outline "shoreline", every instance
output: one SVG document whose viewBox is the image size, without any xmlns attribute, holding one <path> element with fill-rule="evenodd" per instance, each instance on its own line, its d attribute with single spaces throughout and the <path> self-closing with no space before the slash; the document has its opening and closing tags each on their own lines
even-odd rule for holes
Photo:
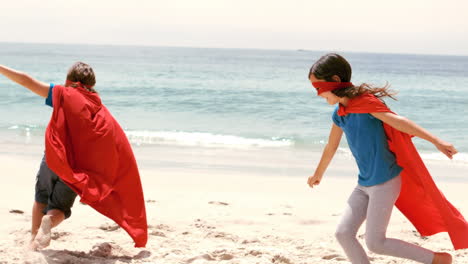
<svg viewBox="0 0 468 264">
<path fill-rule="evenodd" d="M 150 169 L 167 171 L 171 173 L 177 173 L 184 172 L 195 173 L 242 174 L 240 175 L 253 174 L 260 176 L 285 177 L 295 178 L 299 177 L 306 178 L 313 173 L 321 155 L 321 151 L 302 149 L 274 148 L 250 148 L 242 149 L 189 146 L 164 146 L 150 145 L 138 146 L 132 145 L 133 150 L 140 170 Z M 468 183 L 468 178 L 466 172 L 468 168 L 468 162 L 456 158 L 460 153 L 455 156 L 454 160 L 431 159 L 427 153 L 420 153 L 425 164 L 435 181 Z M 1 144 L 0 158 L 13 158 L 39 165 L 44 152 L 43 144 Z M 325 175 L 340 178 L 357 179 L 358 171 L 352 153 L 342 150 L 337 152 Z M 36 171 L 32 169 L 30 173 L 35 175 Z"/>
</svg>

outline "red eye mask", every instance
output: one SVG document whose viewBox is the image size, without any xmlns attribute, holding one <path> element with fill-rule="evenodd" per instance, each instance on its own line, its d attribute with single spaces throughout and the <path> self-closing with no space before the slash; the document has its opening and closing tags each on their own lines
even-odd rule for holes
<svg viewBox="0 0 468 264">
<path fill-rule="evenodd" d="M 350 82 L 312 82 L 312 84 L 317 91 L 318 96 L 319 95 L 324 92 L 336 90 L 346 88 L 351 87 L 354 85 Z"/>
</svg>

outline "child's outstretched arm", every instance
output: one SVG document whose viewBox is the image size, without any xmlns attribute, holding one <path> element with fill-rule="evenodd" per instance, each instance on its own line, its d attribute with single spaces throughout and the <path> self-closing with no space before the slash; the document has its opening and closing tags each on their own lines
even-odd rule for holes
<svg viewBox="0 0 468 264">
<path fill-rule="evenodd" d="M 405 117 L 401 116 L 388 112 L 381 112 L 379 113 L 370 113 L 375 117 L 379 119 L 383 122 L 389 125 L 398 130 L 408 134 L 413 135 L 428 141 L 435 145 L 438 150 L 445 154 L 448 158 L 452 159 L 453 155 L 454 155 L 458 152 L 453 145 L 440 139 L 429 132 L 412 121 Z"/>
<path fill-rule="evenodd" d="M 45 98 L 48 96 L 49 88 L 49 84 L 39 81 L 33 78 L 27 74 L 7 67 L 2 65 L 0 65 L 0 74 L 4 75 L 6 77 L 22 86 L 26 87 L 27 88 L 33 92 Z"/>
<path fill-rule="evenodd" d="M 321 181 L 322 177 L 338 148 L 343 132 L 341 128 L 334 124 L 333 123 L 330 133 L 329 137 L 328 142 L 323 151 L 321 159 L 315 171 L 314 175 L 308 178 L 308 185 L 313 188 L 314 185 L 318 185 Z"/>
</svg>

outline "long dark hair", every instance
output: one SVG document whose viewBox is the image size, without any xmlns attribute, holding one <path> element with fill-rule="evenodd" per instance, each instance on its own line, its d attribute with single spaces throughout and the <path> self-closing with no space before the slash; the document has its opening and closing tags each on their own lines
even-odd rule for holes
<svg viewBox="0 0 468 264">
<path fill-rule="evenodd" d="M 322 79 L 328 82 L 335 82 L 332 77 L 336 75 L 339 77 L 341 82 L 350 82 L 351 80 L 352 70 L 350 65 L 346 59 L 340 55 L 335 53 L 330 53 L 323 56 L 317 61 L 314 63 L 310 69 L 308 77 L 309 79 L 313 74 L 318 79 Z M 363 82 L 360 86 L 352 86 L 345 88 L 332 91 L 332 93 L 339 97 L 344 97 L 353 98 L 361 95 L 365 93 L 369 93 L 374 95 L 379 98 L 384 97 L 389 97 L 395 100 L 396 91 L 389 89 L 390 85 L 387 83 L 382 87 L 377 87 Z"/>
</svg>

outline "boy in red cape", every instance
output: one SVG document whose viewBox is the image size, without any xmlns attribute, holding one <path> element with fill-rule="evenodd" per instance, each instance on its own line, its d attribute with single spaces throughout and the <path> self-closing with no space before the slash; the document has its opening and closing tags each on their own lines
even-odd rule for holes
<svg viewBox="0 0 468 264">
<path fill-rule="evenodd" d="M 64 86 L 43 83 L 26 74 L 0 65 L 0 73 L 46 99 L 46 104 L 53 107 L 53 113 L 46 131 L 45 140 L 46 152 L 37 176 L 35 201 L 33 206 L 31 248 L 35 250 L 47 247 L 50 242 L 51 229 L 59 224 L 71 215 L 71 208 L 77 194 L 81 197 L 81 201 L 89 205 L 121 226 L 133 239 L 136 247 L 145 247 L 147 240 L 147 224 L 144 200 L 140 178 L 136 162 L 131 147 L 123 130 L 104 105 L 94 87 L 96 82 L 93 69 L 85 63 L 77 62 L 70 69 Z"/>
<path fill-rule="evenodd" d="M 394 93 L 386 87 L 374 87 L 365 83 L 358 86 L 351 84 L 351 66 L 342 56 L 332 53 L 321 57 L 311 68 L 308 77 L 319 96 L 327 100 L 330 105 L 338 104 L 332 116 L 333 123 L 328 142 L 313 176 L 309 176 L 308 183 L 312 188 L 320 183 L 324 173 L 335 153 L 343 134 L 345 134 L 349 146 L 359 168 L 358 183 L 348 200 L 346 208 L 335 234 L 338 241 L 351 262 L 358 264 L 366 264 L 370 262 L 365 250 L 356 238 L 357 231 L 366 219 L 366 231 L 365 238 L 368 249 L 376 253 L 398 257 L 428 264 L 452 264 L 452 255 L 442 252 L 433 252 L 425 248 L 397 239 L 386 237 L 386 230 L 395 204 L 423 236 L 432 235 L 441 232 L 448 232 L 455 249 L 468 248 L 468 223 L 456 208 L 448 202 L 436 186 L 413 144 L 410 135 L 417 136 L 434 144 L 438 150 L 451 159 L 457 152 L 453 145 L 438 138 L 408 119 L 392 113 L 380 99 L 382 97 L 393 97 Z"/>
</svg>

